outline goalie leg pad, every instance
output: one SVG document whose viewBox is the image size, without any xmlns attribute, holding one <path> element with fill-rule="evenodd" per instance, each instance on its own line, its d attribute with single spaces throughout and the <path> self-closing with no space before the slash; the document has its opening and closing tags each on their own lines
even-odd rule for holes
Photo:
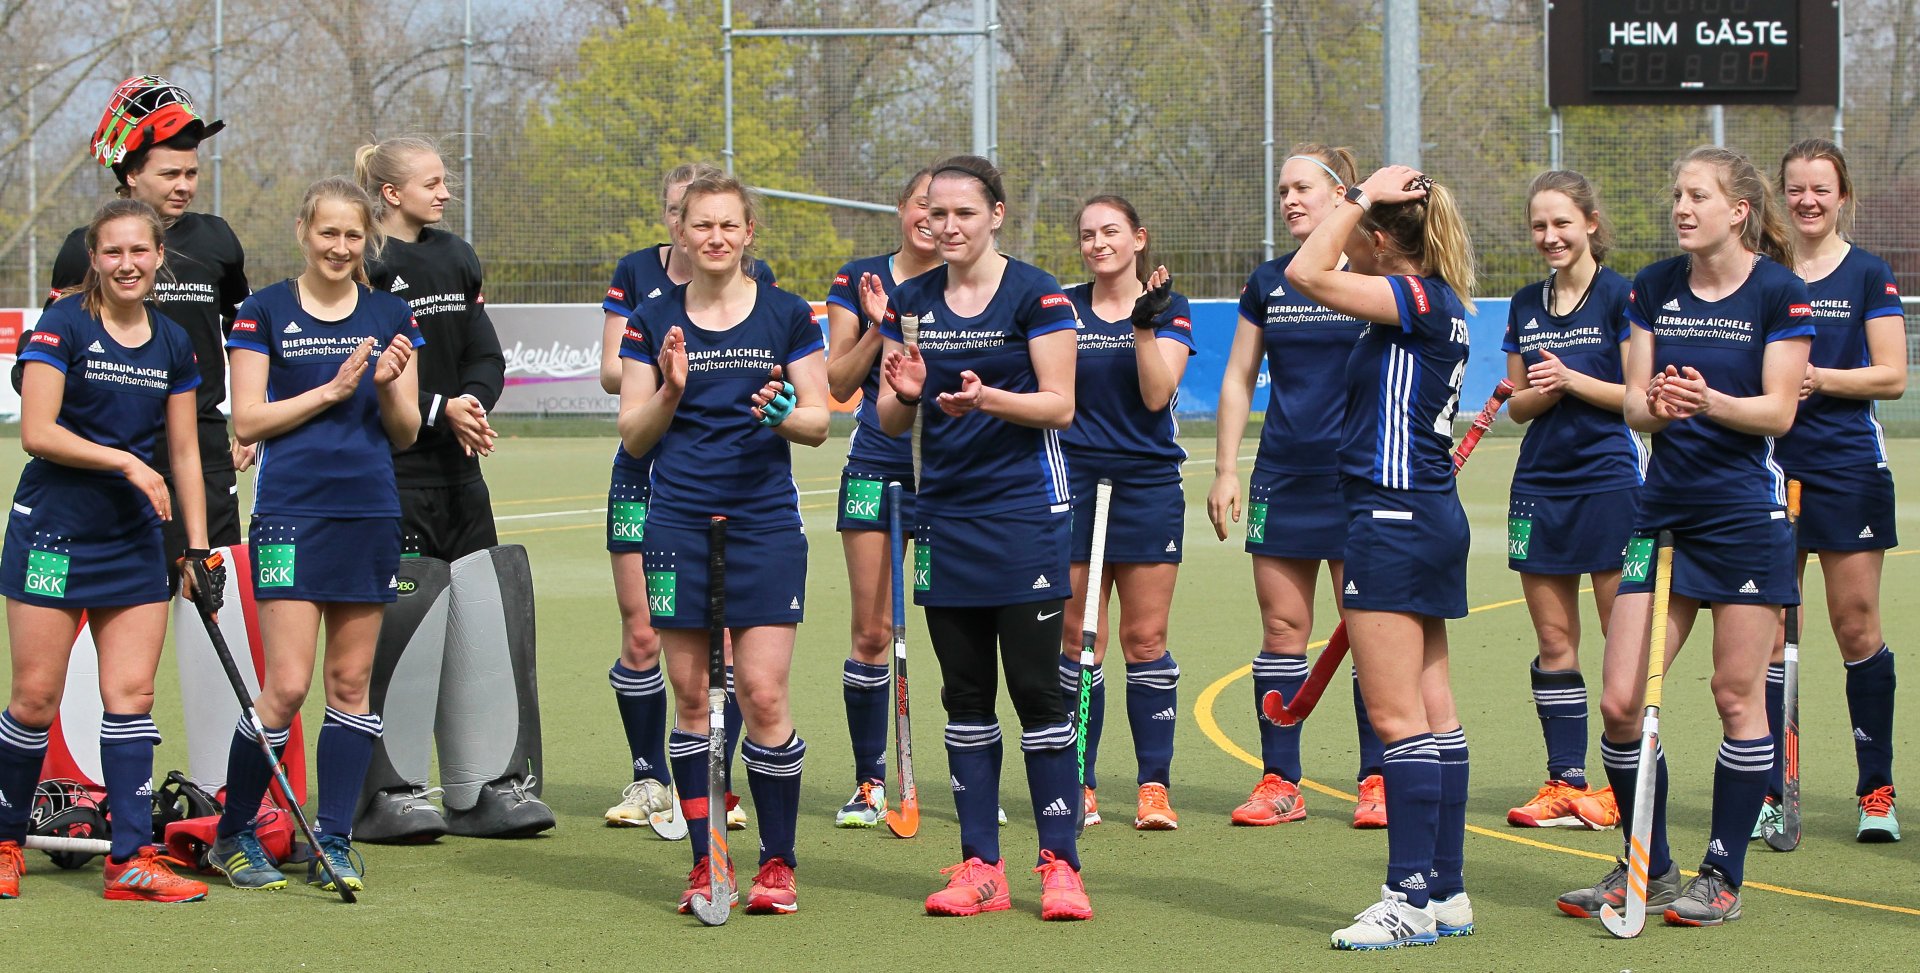
<svg viewBox="0 0 1920 973">
<path fill-rule="evenodd" d="M 534 596 L 530 567 L 524 546 L 507 545 L 476 552 L 454 562 L 445 664 L 441 676 L 441 701 L 436 730 L 450 832 L 470 836 L 525 836 L 548 830 L 555 824 L 552 811 L 538 799 L 542 751 L 536 671 Z"/>
<path fill-rule="evenodd" d="M 426 795 L 431 769 L 436 713 L 439 701 L 450 599 L 451 568 L 447 562 L 425 557 L 402 558 L 397 578 L 398 597 L 384 612 L 370 680 L 370 709 L 381 716 L 385 730 L 376 743 L 355 814 L 354 838 L 372 843 L 415 843 L 432 841 L 446 831 L 445 821 Z"/>
</svg>

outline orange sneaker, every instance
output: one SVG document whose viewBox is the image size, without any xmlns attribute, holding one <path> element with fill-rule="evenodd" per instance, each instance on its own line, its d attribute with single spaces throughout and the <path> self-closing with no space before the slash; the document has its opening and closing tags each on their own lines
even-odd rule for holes
<svg viewBox="0 0 1920 973">
<path fill-rule="evenodd" d="M 156 847 L 147 845 L 124 863 L 114 863 L 109 857 L 104 868 L 104 899 L 123 901 L 147 901 L 167 903 L 203 901 L 207 892 L 207 884 L 175 875 L 170 866 L 190 867 L 188 863 L 162 855 Z"/>
<path fill-rule="evenodd" d="M 1103 820 L 1100 813 L 1094 788 L 1084 788 L 1084 826 L 1090 826 L 1100 824 Z"/>
<path fill-rule="evenodd" d="M 1559 827 L 1584 827 L 1583 822 L 1576 813 L 1575 802 L 1587 796 L 1587 791 L 1557 779 L 1545 781 L 1531 801 L 1509 810 L 1507 820 L 1511 826 L 1536 828 Z"/>
<path fill-rule="evenodd" d="M 0 899 L 9 899 L 18 898 L 19 893 L 20 878 L 25 872 L 23 849 L 17 842 L 0 842 Z"/>
<path fill-rule="evenodd" d="M 1388 821 L 1385 799 L 1385 787 L 1383 775 L 1373 774 L 1359 782 L 1359 801 L 1354 811 L 1352 827 L 1356 829 L 1372 829 L 1387 828 Z"/>
<path fill-rule="evenodd" d="M 1087 920 L 1093 917 L 1091 905 L 1079 872 L 1067 862 L 1056 857 L 1053 852 L 1042 850 L 1042 862 L 1032 870 L 1042 876 L 1041 915 L 1042 920 Z"/>
<path fill-rule="evenodd" d="M 711 856 L 699 858 L 688 877 L 688 887 L 681 897 L 678 908 L 679 914 L 690 914 L 692 897 L 697 893 L 704 894 L 709 893 L 711 878 Z M 730 903 L 738 903 L 738 891 L 730 866 L 725 880 Z"/>
<path fill-rule="evenodd" d="M 1618 826 L 1620 819 L 1618 804 L 1612 786 L 1589 791 L 1573 802 L 1573 810 L 1583 825 L 1591 830 L 1608 830 Z"/>
<path fill-rule="evenodd" d="M 793 869 L 782 859 L 776 857 L 763 864 L 753 880 L 747 899 L 745 909 L 748 914 L 790 914 L 797 911 L 796 883 Z"/>
<path fill-rule="evenodd" d="M 1004 869 L 1004 862 L 988 864 L 977 858 L 970 858 L 965 861 L 941 870 L 941 874 L 951 876 L 945 888 L 928 896 L 925 902 L 925 912 L 931 916 L 971 916 L 986 912 L 1011 909 L 1011 900 Z"/>
<path fill-rule="evenodd" d="M 1231 820 L 1234 825 L 1251 826 L 1268 826 L 1302 820 L 1306 815 L 1304 800 L 1296 785 L 1274 774 L 1266 774 L 1255 787 L 1247 801 L 1232 811 Z"/>
<path fill-rule="evenodd" d="M 1178 816 L 1170 806 L 1166 785 L 1150 782 L 1139 786 L 1134 827 L 1138 830 L 1148 831 L 1161 830 L 1174 830 L 1178 828 Z"/>
</svg>

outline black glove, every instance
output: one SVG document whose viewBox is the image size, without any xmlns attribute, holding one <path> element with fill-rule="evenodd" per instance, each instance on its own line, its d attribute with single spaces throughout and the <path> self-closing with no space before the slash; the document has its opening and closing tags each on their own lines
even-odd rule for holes
<svg viewBox="0 0 1920 973">
<path fill-rule="evenodd" d="M 181 561 L 196 592 L 195 599 L 197 603 L 207 606 L 209 611 L 216 613 L 224 606 L 224 589 L 227 577 L 227 570 L 224 557 L 216 559 L 210 550 L 189 548 L 184 551 Z"/>
<path fill-rule="evenodd" d="M 1170 275 L 1168 279 L 1159 285 L 1146 291 L 1136 301 L 1131 314 L 1131 323 L 1136 328 L 1152 328 L 1154 319 L 1167 311 L 1171 305 L 1172 293 L 1172 279 Z"/>
</svg>

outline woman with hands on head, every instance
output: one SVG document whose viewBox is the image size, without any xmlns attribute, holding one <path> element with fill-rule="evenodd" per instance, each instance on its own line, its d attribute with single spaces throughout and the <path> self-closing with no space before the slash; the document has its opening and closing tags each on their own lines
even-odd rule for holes
<svg viewBox="0 0 1920 973">
<path fill-rule="evenodd" d="M 726 613 L 746 734 L 742 750 L 760 822 L 760 862 L 745 907 L 750 914 L 796 912 L 795 833 L 805 744 L 794 729 L 787 692 L 798 622 L 802 621 L 808 550 L 792 475 L 790 444 L 819 446 L 828 434 L 827 372 L 820 332 L 807 302 L 747 275 L 756 224 L 754 195 L 732 176 L 695 178 L 682 195 L 677 245 L 693 259 L 693 278 L 638 308 L 623 337 L 620 431 L 624 451 L 639 457 L 658 447 L 643 545 L 647 600 L 675 691 L 678 718 L 667 745 L 695 859 L 680 911 L 688 911 L 692 893 L 708 889 L 712 867 L 705 818 L 725 808 L 709 808 L 706 788 L 708 643 L 708 525 L 714 516 L 726 517 Z"/>
<path fill-rule="evenodd" d="M 52 722 L 58 714 L 74 637 L 86 612 L 97 648 L 101 704 L 100 757 L 114 837 L 104 873 L 105 899 L 174 902 L 203 899 L 206 884 L 175 875 L 151 841 L 152 800 L 146 792 L 159 733 L 151 717 L 155 675 L 165 636 L 169 580 L 161 524 L 175 516 L 165 481 L 152 467 L 157 437 L 164 432 L 173 470 L 199 470 L 196 390 L 201 380 L 187 333 L 144 304 L 165 261 L 164 234 L 158 215 L 146 203 L 119 199 L 100 207 L 83 236 L 89 263 L 80 287 L 56 300 L 22 341 L 21 447 L 33 456 L 21 473 L 0 554 L 0 594 L 5 594 L 11 661 L 9 701 L 0 718 L 0 835 L 0 899 L 19 897 L 25 839 Z M 222 589 L 225 573 L 210 578 L 202 478 L 185 475 L 176 484 L 188 548 L 180 563 L 186 592 Z"/>
<path fill-rule="evenodd" d="M 306 265 L 300 276 L 263 288 L 242 304 L 228 342 L 236 434 L 242 442 L 262 444 L 249 536 L 267 665 L 255 707 L 274 747 L 281 747 L 310 687 L 319 630 L 325 622 L 325 717 L 316 747 L 319 850 L 342 881 L 355 890 L 363 887 L 359 857 L 350 844 L 353 815 L 382 722 L 370 709 L 368 685 L 384 605 L 395 600 L 402 528 L 392 453 L 413 444 L 421 424 L 413 350 L 423 342 L 405 301 L 367 286 L 364 262 L 382 241 L 370 196 L 351 180 L 330 177 L 307 189 L 295 226 Z M 248 728 L 240 726 L 230 746 L 227 800 L 210 858 L 237 888 L 280 889 L 287 881 L 258 841 L 253 822 L 272 775 Z M 325 880 L 310 864 L 308 881 Z"/>
<path fill-rule="evenodd" d="M 1765 715 L 1766 665 L 1778 631 L 1781 606 L 1798 600 L 1784 475 L 1774 458 L 1774 442 L 1793 426 L 1813 331 L 1807 286 L 1794 272 L 1795 241 L 1767 180 L 1745 156 L 1723 148 L 1701 147 L 1674 164 L 1671 214 L 1682 255 L 1653 264 L 1636 275 L 1626 310 L 1633 327 L 1626 358 L 1624 410 L 1628 425 L 1652 436 L 1653 447 L 1609 627 L 1604 664 L 1602 757 L 1620 809 L 1622 835 L 1631 834 L 1647 664 L 1652 581 L 1648 566 L 1659 531 L 1671 531 L 1674 539 L 1668 645 L 1653 647 L 1670 661 L 1684 643 L 1703 601 L 1713 606 L 1712 689 L 1723 732 L 1713 779 L 1710 836 L 1700 873 L 1683 887 L 1666 836 L 1667 768 L 1659 752 L 1645 902 L 1672 924 L 1709 927 L 1740 917 L 1745 848 L 1764 800 L 1775 751 Z M 1558 908 L 1577 917 L 1623 902 L 1628 870 L 1619 864 L 1594 886 L 1561 895 Z"/>
<path fill-rule="evenodd" d="M 942 673 L 946 745 L 961 830 L 962 861 L 944 870 L 950 881 L 924 903 L 931 915 L 968 916 L 1011 908 L 997 818 L 1002 741 L 995 703 L 1000 668 L 1022 725 L 1021 741 L 1038 832 L 1042 919 L 1090 919 L 1092 912 L 1079 872 L 1073 803 L 1080 800 L 1074 723 L 1063 705 L 1056 677 L 1065 601 L 1070 591 L 1071 493 L 1059 434 L 1074 421 L 1075 320 L 1070 301 L 1049 274 L 998 252 L 994 238 L 1006 215 L 1006 197 L 998 168 L 979 156 L 955 156 L 935 166 L 929 191 L 929 217 L 945 263 L 885 294 L 877 279 L 862 284 L 862 307 L 887 338 L 880 403 L 881 428 L 896 436 L 923 422 L 915 550 L 915 590 Z"/>
<path fill-rule="evenodd" d="M 1370 323 L 1353 346 L 1345 368 L 1346 405 L 1338 457 L 1348 517 L 1342 602 L 1357 674 L 1373 725 L 1384 745 L 1383 770 L 1388 818 L 1388 868 L 1380 899 L 1331 937 L 1337 949 L 1384 949 L 1473 932 L 1472 905 L 1464 889 L 1463 860 L 1469 753 L 1450 690 L 1446 620 L 1466 615 L 1465 575 L 1470 533 L 1455 487 L 1451 437 L 1468 353 L 1466 315 L 1474 282 L 1473 249 L 1453 196 L 1446 188 L 1408 166 L 1392 165 L 1375 172 L 1318 224 L 1287 269 L 1286 279 L 1320 305 Z"/>
</svg>

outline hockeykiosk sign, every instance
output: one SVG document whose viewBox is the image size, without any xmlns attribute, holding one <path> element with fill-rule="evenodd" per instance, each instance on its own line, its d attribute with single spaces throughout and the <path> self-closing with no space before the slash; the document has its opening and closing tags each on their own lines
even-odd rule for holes
<svg viewBox="0 0 1920 973">
<path fill-rule="evenodd" d="M 1839 101 L 1840 13 L 1834 0 L 1551 0 L 1547 6 L 1547 90 L 1549 106 L 1628 104 L 1709 104 L 1832 105 Z"/>
</svg>

